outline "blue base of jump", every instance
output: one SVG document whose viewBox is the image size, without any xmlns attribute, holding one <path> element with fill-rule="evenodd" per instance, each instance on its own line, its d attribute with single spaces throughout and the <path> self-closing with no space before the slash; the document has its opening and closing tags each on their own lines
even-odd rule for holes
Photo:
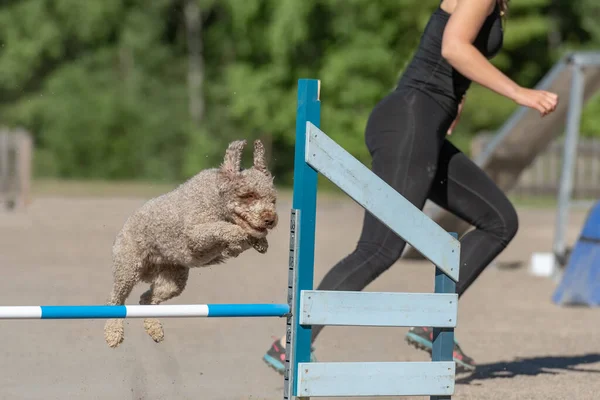
<svg viewBox="0 0 600 400">
<path fill-rule="evenodd" d="M 188 317 L 282 317 L 289 315 L 290 308 L 288 304 L 203 304 L 198 305 L 83 305 L 61 306 L 18 306 L 0 307 L 0 319 L 91 319 L 171 317 L 175 318 Z"/>
<path fill-rule="evenodd" d="M 593 206 L 589 213 L 581 233 L 574 247 L 560 283 L 554 293 L 552 299 L 553 302 L 560 305 L 580 305 L 592 307 L 600 306 L 600 201 Z"/>
</svg>

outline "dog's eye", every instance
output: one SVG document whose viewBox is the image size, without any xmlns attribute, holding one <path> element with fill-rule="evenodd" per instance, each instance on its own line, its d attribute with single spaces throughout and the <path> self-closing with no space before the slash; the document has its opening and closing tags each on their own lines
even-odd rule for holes
<svg viewBox="0 0 600 400">
<path fill-rule="evenodd" d="M 256 194 L 252 192 L 247 193 L 243 194 L 240 197 L 245 200 L 253 200 L 257 198 Z"/>
</svg>

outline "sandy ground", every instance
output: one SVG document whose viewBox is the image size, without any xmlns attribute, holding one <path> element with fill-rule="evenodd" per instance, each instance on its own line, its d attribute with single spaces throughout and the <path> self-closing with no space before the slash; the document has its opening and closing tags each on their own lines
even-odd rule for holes
<svg viewBox="0 0 600 400">
<path fill-rule="evenodd" d="M 156 345 L 144 332 L 141 320 L 128 320 L 125 342 L 117 349 L 109 349 L 103 341 L 103 320 L 63 321 L 5 321 L 1 322 L 0 400 L 183 399 L 218 400 L 282 398 L 282 378 L 264 365 L 261 358 L 274 336 L 282 334 L 284 319 L 164 319 L 166 341 Z M 550 251 L 555 210 L 520 209 L 521 229 L 516 239 L 498 259 L 524 262 L 524 267 L 513 271 L 490 267 L 461 300 L 457 336 L 466 352 L 478 361 L 482 372 L 458 376 L 455 399 L 545 399 L 599 399 L 600 387 L 600 310 L 559 308 L 549 301 L 555 285 L 550 279 L 529 276 L 526 266 L 532 251 Z M 0 213 L 0 305 L 95 304 L 103 303 L 111 287 L 110 252 L 113 238 L 127 216 L 145 199 L 103 198 L 44 198 L 37 198 L 26 213 Z M 186 293 L 169 303 L 285 302 L 290 202 L 280 203 L 282 224 L 271 238 L 271 248 L 266 256 L 251 251 L 223 266 L 193 271 Z M 374 328 L 326 327 L 316 344 L 319 361 L 427 361 L 428 355 L 406 345 L 403 340 L 406 328 Z M 361 224 L 362 210 L 351 201 L 324 201 L 319 204 L 316 257 L 316 280 L 320 279 L 329 267 L 353 248 Z M 366 289 L 376 291 L 431 291 L 433 287 L 433 267 L 427 263 L 401 261 Z M 568 235 L 571 244 L 577 236 L 586 214 L 584 210 L 572 213 Z M 127 304 L 135 304 L 145 287 L 137 287 Z"/>
</svg>

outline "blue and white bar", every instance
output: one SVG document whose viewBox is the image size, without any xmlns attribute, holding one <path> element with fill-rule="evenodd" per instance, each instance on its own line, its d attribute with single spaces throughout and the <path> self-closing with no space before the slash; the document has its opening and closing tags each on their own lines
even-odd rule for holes
<svg viewBox="0 0 600 400">
<path fill-rule="evenodd" d="M 17 319 L 98 319 L 121 318 L 162 318 L 233 317 L 284 317 L 289 314 L 290 308 L 288 304 L 200 304 L 196 305 L 84 305 L 50 306 L 0 306 L 0 320 Z"/>
</svg>

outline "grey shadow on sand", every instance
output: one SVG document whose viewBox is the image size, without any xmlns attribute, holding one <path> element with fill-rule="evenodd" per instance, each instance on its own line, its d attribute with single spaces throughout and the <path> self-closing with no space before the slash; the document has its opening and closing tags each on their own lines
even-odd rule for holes
<svg viewBox="0 0 600 400">
<path fill-rule="evenodd" d="M 479 380 L 496 379 L 508 379 L 521 376 L 556 375 L 565 372 L 596 373 L 600 373 L 600 369 L 584 368 L 583 367 L 590 364 L 600 363 L 600 354 L 588 354 L 584 355 L 564 356 L 549 356 L 525 358 L 518 358 L 513 361 L 507 362 L 501 362 L 478 365 L 476 371 L 467 376 L 461 377 L 456 379 L 456 384 L 464 384 L 469 385 Z"/>
</svg>

